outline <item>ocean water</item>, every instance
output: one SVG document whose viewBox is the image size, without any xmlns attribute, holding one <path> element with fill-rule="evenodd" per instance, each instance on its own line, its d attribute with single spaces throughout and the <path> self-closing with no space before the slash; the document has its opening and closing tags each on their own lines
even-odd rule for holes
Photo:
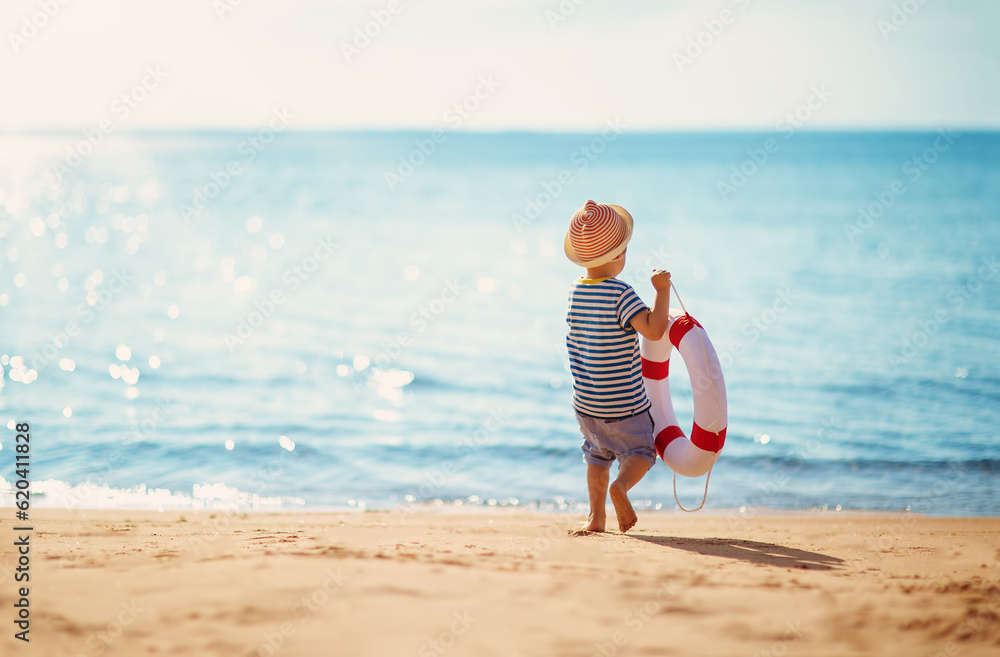
<svg viewBox="0 0 1000 657">
<path fill-rule="evenodd" d="M 1000 134 L 938 133 L 449 134 L 436 145 L 423 133 L 285 133 L 255 136 L 236 132 L 116 134 L 88 149 L 77 133 L 0 137 L 0 415 L 0 492 L 13 504 L 15 422 L 30 422 L 33 504 L 57 507 L 298 509 L 495 505 L 581 510 L 587 498 L 563 341 L 566 294 L 577 271 L 561 252 L 568 217 L 588 198 L 625 205 L 637 221 L 623 277 L 651 302 L 650 269 L 668 268 L 687 308 L 705 327 L 724 363 L 730 419 L 727 443 L 712 476 L 707 509 L 900 509 L 941 515 L 997 515 L 1000 506 Z M 674 509 L 670 470 L 660 462 L 632 492 L 643 509 Z M 678 359 L 671 376 L 678 416 L 691 426 L 690 385 Z M 689 505 L 699 500 L 703 482 L 680 478 L 680 495 Z"/>
</svg>

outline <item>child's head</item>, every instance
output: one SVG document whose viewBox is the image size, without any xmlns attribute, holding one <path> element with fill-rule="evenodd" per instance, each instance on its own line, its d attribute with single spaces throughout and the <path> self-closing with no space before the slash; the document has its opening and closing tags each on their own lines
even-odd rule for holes
<svg viewBox="0 0 1000 657">
<path fill-rule="evenodd" d="M 626 249 L 632 234 L 633 224 L 632 216 L 621 206 L 597 203 L 588 199 L 583 206 L 575 212 L 566 235 L 564 247 L 567 257 L 576 264 L 589 270 L 601 268 L 617 270 L 607 275 L 614 276 L 624 270 Z"/>
</svg>

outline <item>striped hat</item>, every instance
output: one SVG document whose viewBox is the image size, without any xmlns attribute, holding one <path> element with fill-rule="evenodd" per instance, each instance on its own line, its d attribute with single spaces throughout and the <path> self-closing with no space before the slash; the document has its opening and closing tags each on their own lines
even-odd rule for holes
<svg viewBox="0 0 1000 657">
<path fill-rule="evenodd" d="M 583 207 L 575 212 L 565 239 L 565 253 L 572 262 L 583 267 L 597 267 L 612 261 L 624 252 L 631 237 L 633 226 L 633 217 L 621 206 L 597 203 L 592 200 L 587 200 Z"/>
</svg>

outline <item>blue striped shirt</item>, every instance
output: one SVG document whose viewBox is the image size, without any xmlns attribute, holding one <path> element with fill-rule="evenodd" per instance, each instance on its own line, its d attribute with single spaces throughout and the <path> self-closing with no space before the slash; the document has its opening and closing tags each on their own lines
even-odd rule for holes
<svg viewBox="0 0 1000 657">
<path fill-rule="evenodd" d="M 614 418 L 634 415 L 650 408 L 642 377 L 638 337 L 630 322 L 634 315 L 648 309 L 629 284 L 615 278 L 599 279 L 581 279 L 576 281 L 570 291 L 567 318 L 569 329 L 566 342 L 574 385 L 573 406 L 581 414 L 599 418 Z"/>
</svg>

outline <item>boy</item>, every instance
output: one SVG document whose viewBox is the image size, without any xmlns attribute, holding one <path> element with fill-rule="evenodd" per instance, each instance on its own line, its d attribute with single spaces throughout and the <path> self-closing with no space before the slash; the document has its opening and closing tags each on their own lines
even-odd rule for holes
<svg viewBox="0 0 1000 657">
<path fill-rule="evenodd" d="M 565 239 L 565 253 L 571 261 L 586 269 L 586 276 L 576 280 L 570 291 L 567 318 L 569 329 L 566 341 L 574 383 L 573 403 L 583 436 L 583 459 L 587 466 L 590 512 L 585 531 L 604 532 L 606 523 L 606 496 L 609 491 L 620 530 L 623 534 L 637 523 L 637 517 L 627 494 L 655 462 L 653 426 L 642 377 L 637 332 L 652 340 L 661 339 L 668 324 L 670 273 L 656 270 L 651 279 L 656 292 L 653 309 L 648 308 L 628 284 L 615 278 L 625 267 L 626 248 L 632 234 L 633 218 L 623 207 L 588 201 L 574 215 Z M 609 470 L 614 459 L 619 461 L 618 477 L 609 485 Z"/>
</svg>

